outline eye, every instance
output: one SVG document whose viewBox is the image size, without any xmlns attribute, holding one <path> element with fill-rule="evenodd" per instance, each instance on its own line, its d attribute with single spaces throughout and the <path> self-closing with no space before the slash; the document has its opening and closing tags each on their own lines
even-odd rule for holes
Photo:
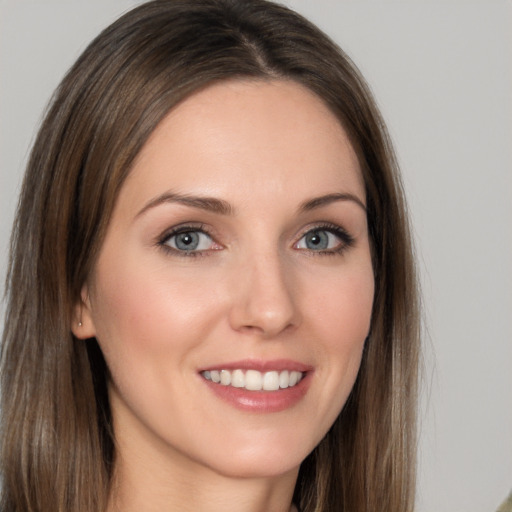
<svg viewBox="0 0 512 512">
<path fill-rule="evenodd" d="M 295 245 L 295 249 L 302 249 L 322 253 L 337 253 L 342 251 L 353 243 L 352 237 L 342 229 L 337 226 L 335 227 L 317 227 L 306 232 Z"/>
<path fill-rule="evenodd" d="M 176 252 L 180 252 L 185 254 L 198 253 L 203 251 L 216 250 L 220 249 L 221 247 L 213 241 L 212 237 L 201 229 L 188 227 L 184 227 L 167 234 L 165 237 L 160 243 L 164 248 L 172 250 Z"/>
</svg>

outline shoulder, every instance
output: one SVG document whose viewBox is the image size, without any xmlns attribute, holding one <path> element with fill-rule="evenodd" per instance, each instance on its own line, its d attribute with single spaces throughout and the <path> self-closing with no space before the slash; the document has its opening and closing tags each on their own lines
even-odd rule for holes
<svg viewBox="0 0 512 512">
<path fill-rule="evenodd" d="M 512 491 L 506 499 L 497 510 L 496 512 L 512 512 Z"/>
</svg>

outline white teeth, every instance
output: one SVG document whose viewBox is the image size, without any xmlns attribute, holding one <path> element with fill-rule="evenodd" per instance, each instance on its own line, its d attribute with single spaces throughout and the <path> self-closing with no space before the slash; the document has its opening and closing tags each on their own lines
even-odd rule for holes
<svg viewBox="0 0 512 512">
<path fill-rule="evenodd" d="M 220 382 L 221 384 L 226 386 L 230 384 L 231 384 L 231 374 L 229 371 L 225 370 L 221 370 L 220 375 Z"/>
<path fill-rule="evenodd" d="M 264 374 L 263 383 L 263 389 L 267 391 L 271 391 L 278 390 L 279 388 L 279 373 L 276 371 L 270 371 L 272 372 L 267 372 Z"/>
<path fill-rule="evenodd" d="M 239 388 L 244 388 L 251 391 L 258 391 L 262 390 L 269 391 L 274 391 L 294 386 L 298 384 L 303 376 L 303 372 L 285 370 L 280 372 L 276 371 L 271 371 L 263 373 L 256 370 L 250 370 L 244 371 L 240 369 L 233 370 L 233 371 L 223 369 L 221 370 L 202 371 L 203 378 L 225 386 L 231 386 Z"/>
<path fill-rule="evenodd" d="M 286 371 L 281 372 L 279 376 L 279 384 L 280 388 L 284 388 L 282 389 L 289 387 L 289 372 L 285 370 Z"/>
<path fill-rule="evenodd" d="M 258 391 L 262 389 L 263 376 L 261 372 L 254 370 L 248 370 L 245 375 L 245 387 L 247 390 Z"/>
<path fill-rule="evenodd" d="M 242 370 L 236 370 L 232 372 L 232 386 L 239 388 L 245 387 L 245 378 L 244 374 Z"/>
</svg>

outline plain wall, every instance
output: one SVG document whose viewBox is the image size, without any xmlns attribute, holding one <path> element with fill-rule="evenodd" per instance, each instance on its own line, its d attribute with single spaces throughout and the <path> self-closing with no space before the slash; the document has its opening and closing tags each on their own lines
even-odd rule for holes
<svg viewBox="0 0 512 512">
<path fill-rule="evenodd" d="M 426 322 L 425 367 L 422 400 L 418 512 L 476 512 L 494 510 L 512 487 L 512 200 L 512 2 L 501 0 L 390 1 L 290 0 L 286 3 L 303 13 L 333 37 L 354 60 L 369 81 L 389 127 L 401 163 L 415 229 L 424 296 Z M 64 73 L 88 42 L 106 25 L 138 2 L 131 0 L 25 0 L 0 0 L 0 277 L 6 273 L 8 238 L 27 154 L 46 103 Z"/>
</svg>

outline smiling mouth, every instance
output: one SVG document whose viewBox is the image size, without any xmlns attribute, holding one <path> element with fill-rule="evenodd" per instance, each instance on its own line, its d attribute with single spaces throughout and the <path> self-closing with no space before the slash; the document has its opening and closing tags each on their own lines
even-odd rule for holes
<svg viewBox="0 0 512 512">
<path fill-rule="evenodd" d="M 211 381 L 216 384 L 237 388 L 242 388 L 249 391 L 277 391 L 281 389 L 291 388 L 297 385 L 301 381 L 306 372 L 291 370 L 261 372 L 256 370 L 246 370 L 238 369 L 232 370 L 222 369 L 220 370 L 212 370 L 202 371 L 201 374 L 205 379 Z"/>
</svg>

